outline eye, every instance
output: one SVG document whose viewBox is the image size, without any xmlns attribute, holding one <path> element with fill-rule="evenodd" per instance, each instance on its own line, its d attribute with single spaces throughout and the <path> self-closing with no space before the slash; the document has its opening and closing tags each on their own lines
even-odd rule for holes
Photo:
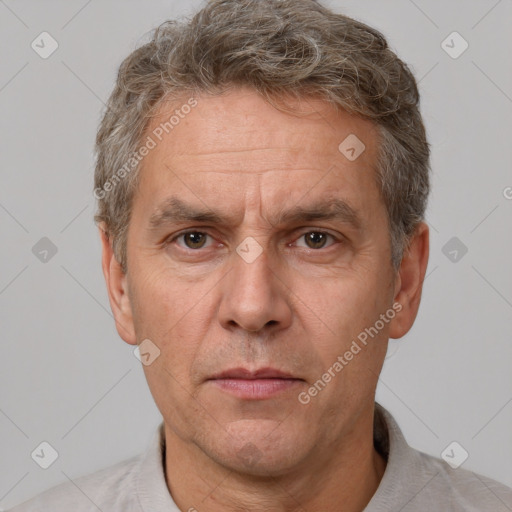
<svg viewBox="0 0 512 512">
<path fill-rule="evenodd" d="M 309 231 L 311 232 L 304 233 L 298 240 L 304 239 L 307 248 L 312 249 L 321 249 L 325 247 L 327 239 L 330 238 L 336 241 L 333 235 L 326 232 L 320 231 Z"/>
<path fill-rule="evenodd" d="M 186 231 L 178 234 L 168 241 L 169 244 L 176 242 L 181 248 L 191 250 L 196 250 L 206 248 L 208 247 L 207 238 L 212 240 L 211 236 L 207 233 L 199 231 Z M 294 244 L 297 246 L 308 249 L 318 250 L 327 247 L 328 238 L 334 241 L 330 245 L 338 241 L 334 236 L 329 233 L 322 231 L 310 231 L 301 235 Z M 302 245 L 298 242 L 304 239 L 305 245 Z M 180 243 L 177 242 L 179 240 L 183 241 Z"/>
<path fill-rule="evenodd" d="M 177 244 L 186 249 L 200 249 L 205 247 L 207 237 L 210 237 L 207 233 L 196 231 L 188 231 L 177 235 L 171 240 L 168 242 L 173 242 L 179 239 L 183 239 L 185 245 Z"/>
</svg>

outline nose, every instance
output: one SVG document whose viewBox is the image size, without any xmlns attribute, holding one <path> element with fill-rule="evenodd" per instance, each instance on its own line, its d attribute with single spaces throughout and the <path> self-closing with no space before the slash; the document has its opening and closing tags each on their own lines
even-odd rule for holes
<svg viewBox="0 0 512 512">
<path fill-rule="evenodd" d="M 253 260 L 242 257 L 237 251 L 232 254 L 231 268 L 223 283 L 222 297 L 219 309 L 219 320 L 224 328 L 231 329 L 237 327 L 246 331 L 257 332 L 265 330 L 279 330 L 288 327 L 292 320 L 292 310 L 289 303 L 290 292 L 284 274 L 279 272 L 278 266 L 270 264 L 268 251 L 264 250 Z"/>
</svg>

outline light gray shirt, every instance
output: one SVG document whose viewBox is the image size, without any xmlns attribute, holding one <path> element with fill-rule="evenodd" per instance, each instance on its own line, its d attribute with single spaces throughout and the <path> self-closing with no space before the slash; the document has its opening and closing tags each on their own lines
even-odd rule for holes
<svg viewBox="0 0 512 512">
<path fill-rule="evenodd" d="M 378 488 L 364 512 L 450 512 L 454 511 L 477 512 L 512 512 L 512 489 L 490 479 L 461 468 L 453 469 L 447 462 L 411 448 L 407 443 L 395 420 L 388 411 L 376 402 L 375 409 L 374 446 L 388 460 L 385 472 Z M 163 426 L 161 422 L 146 453 L 99 471 L 56 486 L 12 509 L 11 512 L 96 512 L 100 510 L 104 512 L 179 512 L 167 487 L 164 470 L 165 466 L 165 440 Z M 201 512 L 200 503 L 203 497 L 198 497 L 197 511 Z M 455 454 L 448 452 L 448 458 Z"/>
</svg>

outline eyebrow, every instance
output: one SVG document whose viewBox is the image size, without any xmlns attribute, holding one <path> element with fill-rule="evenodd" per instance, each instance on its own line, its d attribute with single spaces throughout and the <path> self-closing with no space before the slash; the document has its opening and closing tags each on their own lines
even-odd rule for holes
<svg viewBox="0 0 512 512">
<path fill-rule="evenodd" d="M 335 198 L 305 206 L 297 205 L 288 210 L 281 210 L 276 216 L 273 222 L 269 221 L 272 225 L 295 224 L 302 222 L 309 222 L 317 220 L 336 220 L 350 225 L 357 230 L 361 230 L 363 223 L 359 213 L 348 203 L 344 199 Z M 177 197 L 170 197 L 151 215 L 148 228 L 152 231 L 157 230 L 164 225 L 191 222 L 227 225 L 234 222 L 232 218 L 207 208 L 198 208 L 184 202 Z"/>
</svg>

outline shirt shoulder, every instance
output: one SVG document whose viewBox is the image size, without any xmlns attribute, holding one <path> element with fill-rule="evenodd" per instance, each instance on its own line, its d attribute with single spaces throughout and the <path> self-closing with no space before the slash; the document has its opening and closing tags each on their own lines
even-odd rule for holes
<svg viewBox="0 0 512 512">
<path fill-rule="evenodd" d="M 376 402 L 374 422 L 374 446 L 388 462 L 379 487 L 364 512 L 387 512 L 391 510 L 399 510 L 403 512 L 418 512 L 440 510 L 444 512 L 512 512 L 512 489 L 503 484 L 459 466 L 454 468 L 442 459 L 415 449 L 408 445 L 397 423 L 389 411 Z"/>
<path fill-rule="evenodd" d="M 9 510 L 8 512 L 39 512 L 43 511 L 54 512 L 87 512 L 101 510 L 123 510 L 123 512 L 141 512 L 136 491 L 138 467 L 142 456 L 136 456 L 95 472 L 55 486 L 20 504 Z"/>
<path fill-rule="evenodd" d="M 420 451 L 415 450 L 418 457 L 418 470 L 423 486 L 411 502 L 421 503 L 422 506 L 442 507 L 444 511 L 463 512 L 512 512 L 512 489 L 501 483 L 482 475 L 461 467 L 453 468 L 444 461 L 438 458 Z"/>
</svg>

